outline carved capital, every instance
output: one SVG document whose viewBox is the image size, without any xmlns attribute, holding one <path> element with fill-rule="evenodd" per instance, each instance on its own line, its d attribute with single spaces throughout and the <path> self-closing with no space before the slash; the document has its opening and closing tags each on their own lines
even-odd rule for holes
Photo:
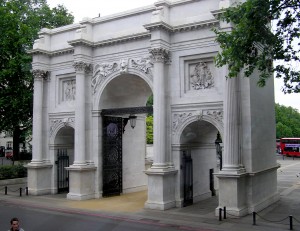
<svg viewBox="0 0 300 231">
<path fill-rule="evenodd" d="M 152 56 L 153 62 L 158 62 L 169 63 L 170 61 L 170 53 L 167 49 L 163 48 L 153 48 L 149 50 L 149 51 Z"/>
<path fill-rule="evenodd" d="M 81 61 L 77 62 L 74 62 L 73 66 L 76 72 L 82 72 L 86 73 L 90 72 L 92 68 L 91 64 Z"/>
<path fill-rule="evenodd" d="M 32 70 L 32 72 L 34 79 L 38 80 L 42 80 L 43 79 L 47 80 L 48 76 L 48 71 L 43 70 L 39 69 L 36 69 Z"/>
</svg>

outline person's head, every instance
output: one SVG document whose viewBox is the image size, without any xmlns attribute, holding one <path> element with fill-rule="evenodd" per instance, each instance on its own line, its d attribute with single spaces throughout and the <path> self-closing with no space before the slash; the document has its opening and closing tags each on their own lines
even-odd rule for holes
<svg viewBox="0 0 300 231">
<path fill-rule="evenodd" d="M 11 230 L 14 231 L 20 230 L 19 229 L 19 219 L 15 217 L 16 218 L 12 218 L 10 222 L 11 226 Z"/>
</svg>

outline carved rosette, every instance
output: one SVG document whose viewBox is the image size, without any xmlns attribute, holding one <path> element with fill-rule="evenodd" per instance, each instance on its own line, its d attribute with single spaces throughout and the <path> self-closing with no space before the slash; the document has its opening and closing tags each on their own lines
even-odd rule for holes
<svg viewBox="0 0 300 231">
<path fill-rule="evenodd" d="M 74 124 L 75 120 L 75 118 L 71 117 L 67 118 L 59 119 L 54 119 L 50 120 L 50 136 L 52 136 L 57 127 L 59 127 L 61 124 L 63 127 L 70 126 L 72 125 L 70 124 Z"/>
<path fill-rule="evenodd" d="M 81 72 L 88 73 L 90 72 L 92 68 L 91 64 L 81 61 L 77 62 L 74 62 L 73 66 L 76 72 Z"/>
<path fill-rule="evenodd" d="M 32 71 L 32 72 L 34 79 L 39 80 L 45 79 L 46 81 L 48 78 L 48 71 L 43 70 L 39 69 L 35 69 L 33 70 Z"/>
<path fill-rule="evenodd" d="M 163 48 L 153 48 L 149 50 L 149 51 L 152 56 L 153 62 L 157 62 L 170 63 L 171 59 L 170 57 L 170 53 L 167 49 Z"/>
</svg>

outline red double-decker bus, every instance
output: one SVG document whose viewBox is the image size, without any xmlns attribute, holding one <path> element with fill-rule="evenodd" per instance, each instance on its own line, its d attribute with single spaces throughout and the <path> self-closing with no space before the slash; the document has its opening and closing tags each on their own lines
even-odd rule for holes
<svg viewBox="0 0 300 231">
<path fill-rule="evenodd" d="M 300 138 L 281 138 L 280 141 L 280 145 L 281 153 L 282 155 L 291 156 L 300 156 Z"/>
</svg>

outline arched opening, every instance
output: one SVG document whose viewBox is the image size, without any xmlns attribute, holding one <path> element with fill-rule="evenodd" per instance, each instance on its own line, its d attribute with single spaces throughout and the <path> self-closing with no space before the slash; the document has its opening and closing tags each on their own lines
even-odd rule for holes
<svg viewBox="0 0 300 231">
<path fill-rule="evenodd" d="M 101 161 L 99 167 L 103 170 L 99 172 L 99 176 L 103 183 L 102 191 L 102 196 L 116 195 L 133 192 L 142 191 L 147 189 L 147 179 L 144 173 L 146 166 L 146 119 L 147 113 L 143 113 L 136 111 L 136 114 L 131 111 L 127 113 L 120 109 L 131 108 L 145 107 L 149 97 L 153 93 L 148 84 L 141 77 L 131 74 L 123 74 L 112 79 L 105 87 L 101 95 L 99 108 L 104 109 L 113 109 L 115 113 L 102 116 L 103 123 L 99 126 L 102 131 L 103 136 L 102 141 L 102 151 L 100 159 Z M 133 113 L 136 118 L 136 126 L 132 128 L 128 119 Z M 112 134 L 113 129 L 118 135 L 114 141 L 106 138 L 107 134 Z M 115 186 L 115 190 L 110 189 Z M 119 114 L 115 112 L 119 110 Z M 107 192 L 107 187 L 110 190 Z M 113 142 L 113 146 L 108 146 L 112 144 Z"/>
<path fill-rule="evenodd" d="M 69 190 L 69 173 L 65 168 L 65 167 L 69 167 L 74 161 L 74 130 L 72 127 L 67 126 L 60 128 L 60 129 L 57 133 L 54 140 L 54 158 L 55 162 L 54 175 L 55 182 L 54 183 L 56 190 L 57 193 L 67 193 Z"/>
<path fill-rule="evenodd" d="M 216 127 L 210 123 L 203 120 L 195 121 L 187 125 L 182 132 L 180 138 L 180 142 L 181 182 L 181 196 L 183 199 L 183 206 L 187 206 L 200 201 L 211 197 L 217 195 L 218 189 L 218 183 L 217 179 L 214 175 L 215 172 L 219 172 L 220 166 L 220 162 L 216 150 L 216 144 L 215 142 L 217 137 L 218 131 Z"/>
</svg>

